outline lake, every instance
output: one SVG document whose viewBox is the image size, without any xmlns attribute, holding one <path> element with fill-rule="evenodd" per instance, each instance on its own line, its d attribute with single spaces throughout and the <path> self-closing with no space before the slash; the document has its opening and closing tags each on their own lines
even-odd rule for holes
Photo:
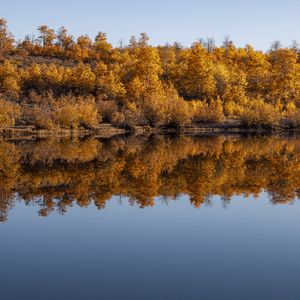
<svg viewBox="0 0 300 300">
<path fill-rule="evenodd" d="M 0 140 L 0 235 L 1 239 L 0 272 L 1 300 L 100 299 L 144 299 L 148 300 L 171 299 L 299 299 L 300 257 L 300 136 L 203 136 L 199 137 L 179 136 L 154 136 L 119 136 L 112 138 L 48 138 L 33 140 Z"/>
</svg>

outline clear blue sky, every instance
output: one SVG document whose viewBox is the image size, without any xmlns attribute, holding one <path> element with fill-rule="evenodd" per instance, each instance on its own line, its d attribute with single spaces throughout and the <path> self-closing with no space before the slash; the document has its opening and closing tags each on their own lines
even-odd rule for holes
<svg viewBox="0 0 300 300">
<path fill-rule="evenodd" d="M 181 1 L 175 0 L 154 0 L 150 1 L 136 0 L 109 0 L 105 1 L 87 0 L 50 0 L 0 0 L 0 17 L 7 19 L 10 31 L 19 39 L 30 33 L 36 34 L 36 29 L 39 25 L 46 24 L 55 29 L 63 25 L 75 36 L 82 34 L 88 34 L 93 38 L 99 30 L 106 32 L 110 41 L 116 46 L 122 38 L 126 44 L 131 35 L 137 35 L 141 32 L 147 32 L 151 39 L 152 44 L 164 44 L 168 42 L 180 41 L 187 46 L 200 37 L 213 36 L 220 44 L 225 35 L 229 35 L 236 45 L 242 46 L 249 42 L 256 48 L 264 50 L 268 48 L 273 40 L 279 40 L 285 45 L 289 45 L 294 38 L 300 42 L 300 0 L 287 0 L 283 1 L 275 0 L 250 0 L 246 1 L 230 0 L 223 1 L 215 0 L 185 0 Z"/>
</svg>

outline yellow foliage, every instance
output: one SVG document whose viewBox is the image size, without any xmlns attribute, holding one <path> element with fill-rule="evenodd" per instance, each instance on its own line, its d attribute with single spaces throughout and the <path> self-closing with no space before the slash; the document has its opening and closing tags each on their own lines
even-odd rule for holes
<svg viewBox="0 0 300 300">
<path fill-rule="evenodd" d="M 167 107 L 166 112 L 167 117 L 166 118 L 165 125 L 169 127 L 175 127 L 175 128 L 186 125 L 191 123 L 192 117 L 192 116 L 189 103 L 185 101 L 180 97 L 177 95 L 172 94 L 174 95 L 167 95 L 167 99 L 166 103 Z"/>
<path fill-rule="evenodd" d="M 209 196 L 216 195 L 228 204 L 233 197 L 238 195 L 255 196 L 262 192 L 267 192 L 273 204 L 291 203 L 298 198 L 300 182 L 300 143 L 298 138 L 292 137 L 283 138 L 276 135 L 269 137 L 247 137 L 241 138 L 226 136 L 196 138 L 184 136 L 175 139 L 167 136 L 158 136 L 149 138 L 145 136 L 117 137 L 101 142 L 97 139 L 90 138 L 80 139 L 75 138 L 67 139 L 41 139 L 33 143 L 22 143 L 0 142 L 0 221 L 5 221 L 9 209 L 13 206 L 15 192 L 19 193 L 27 204 L 36 205 L 40 208 L 40 215 L 46 216 L 54 210 L 64 214 L 74 203 L 84 207 L 95 205 L 99 208 L 103 208 L 113 195 L 123 195 L 128 196 L 130 203 L 142 207 L 155 205 L 154 198 L 161 198 L 165 201 L 172 201 L 184 193 L 190 199 L 191 205 L 198 207 L 205 203 L 209 204 Z M 39 201 L 42 193 L 45 201 Z M 22 153 L 26 155 L 24 160 Z"/>
<path fill-rule="evenodd" d="M 64 97 L 58 98 L 54 104 L 54 108 L 53 111 L 55 120 L 61 127 L 66 128 L 76 128 L 80 126 L 86 128 L 92 128 L 97 126 L 101 120 L 98 112 L 96 108 L 96 104 L 94 98 L 75 98 L 71 96 Z"/>
<path fill-rule="evenodd" d="M 15 125 L 15 121 L 21 116 L 21 109 L 19 105 L 15 103 L 5 100 L 0 98 L 0 127 L 9 127 Z"/>
<path fill-rule="evenodd" d="M 217 100 L 211 101 L 209 104 L 205 102 L 197 101 L 193 101 L 191 105 L 192 105 L 193 115 L 193 120 L 197 122 L 206 123 L 216 122 L 220 122 L 224 121 L 225 117 L 223 111 L 223 107 L 222 103 L 219 99 Z"/>
<path fill-rule="evenodd" d="M 288 111 L 286 116 L 287 116 L 288 125 L 291 127 L 295 128 L 300 126 L 300 109 L 298 109 L 300 108 Z"/>
<path fill-rule="evenodd" d="M 121 127 L 122 126 L 124 125 L 125 121 L 125 116 L 123 112 L 120 112 L 116 111 L 112 113 L 111 120 L 112 125 Z"/>
<path fill-rule="evenodd" d="M 33 123 L 40 127 L 61 126 L 71 128 L 80 126 L 95 127 L 99 122 L 103 113 L 103 121 L 121 124 L 131 127 L 138 125 L 163 126 L 178 126 L 189 123 L 191 119 L 197 122 L 220 122 L 227 118 L 242 118 L 243 122 L 250 126 L 277 126 L 281 117 L 294 118 L 293 114 L 300 106 L 300 69 L 299 50 L 291 48 L 272 47 L 268 52 L 259 51 L 248 45 L 238 48 L 227 38 L 221 47 L 216 47 L 211 40 L 194 43 L 191 47 L 183 47 L 178 43 L 162 46 L 151 46 L 147 35 L 143 33 L 137 38 L 132 36 L 128 46 L 115 47 L 109 43 L 105 33 L 99 32 L 93 41 L 88 35 L 80 35 L 76 40 L 62 26 L 57 33 L 46 25 L 39 26 L 37 40 L 28 36 L 15 46 L 13 39 L 7 28 L 5 20 L 0 19 L 0 55 L 3 62 L 0 62 L 0 98 L 21 103 L 24 108 L 24 122 Z M 28 97 L 33 91 L 44 99 L 32 104 Z M 104 103 L 96 108 L 92 97 Z M 57 101 L 46 100 L 50 91 Z M 66 96 L 71 93 L 78 100 Z M 167 86 L 172 86 L 173 92 L 168 91 Z M 80 115 L 80 110 L 85 112 Z"/>
<path fill-rule="evenodd" d="M 254 99 L 256 100 L 249 101 L 249 106 L 245 108 L 242 114 L 242 120 L 244 124 L 248 126 L 263 127 L 274 127 L 278 125 L 281 117 L 280 113 L 270 104 L 266 103 L 261 99 Z"/>
<path fill-rule="evenodd" d="M 5 59 L 4 63 L 0 63 L 0 92 L 1 92 L 8 96 L 13 96 L 11 97 L 16 98 L 19 94 L 21 90 L 19 73 L 16 66 L 11 62 Z"/>
<path fill-rule="evenodd" d="M 49 107 L 41 105 L 35 105 L 29 108 L 24 108 L 24 115 L 26 115 L 27 120 L 30 125 L 33 125 L 40 129 L 53 129 L 57 126 L 55 126 L 55 120 L 54 122 L 55 117 L 53 112 Z"/>
<path fill-rule="evenodd" d="M 246 106 L 237 103 L 233 101 L 230 101 L 224 104 L 224 112 L 226 116 L 231 117 L 237 116 L 241 116 L 244 110 L 244 107 Z"/>
</svg>

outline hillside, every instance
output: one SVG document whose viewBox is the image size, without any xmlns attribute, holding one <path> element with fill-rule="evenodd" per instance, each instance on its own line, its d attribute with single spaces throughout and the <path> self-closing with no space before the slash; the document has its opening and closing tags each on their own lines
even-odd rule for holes
<svg viewBox="0 0 300 300">
<path fill-rule="evenodd" d="M 186 48 L 177 43 L 155 47 L 150 45 L 148 36 L 143 32 L 138 38 L 132 37 L 126 46 L 114 47 L 108 41 L 105 33 L 99 32 L 94 41 L 86 35 L 74 39 L 63 26 L 57 32 L 45 25 L 39 27 L 37 39 L 30 35 L 21 41 L 16 42 L 8 29 L 5 20 L 0 19 L 0 127 L 4 128 L 16 125 L 33 126 L 38 129 L 97 129 L 101 123 L 108 123 L 114 126 L 131 130 L 138 126 L 153 128 L 179 128 L 190 124 L 219 123 L 237 120 L 243 127 L 262 128 L 278 128 L 284 123 L 284 128 L 297 128 L 300 124 L 300 50 L 295 42 L 291 48 L 282 48 L 279 42 L 275 42 L 268 52 L 259 51 L 248 45 L 242 48 L 238 48 L 227 38 L 220 47 L 211 39 L 197 41 L 190 47 Z"/>
</svg>

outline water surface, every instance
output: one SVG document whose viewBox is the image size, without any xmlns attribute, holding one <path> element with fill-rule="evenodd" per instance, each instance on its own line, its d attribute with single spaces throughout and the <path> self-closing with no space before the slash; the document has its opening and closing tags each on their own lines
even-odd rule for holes
<svg viewBox="0 0 300 300">
<path fill-rule="evenodd" d="M 181 137 L 177 138 L 152 136 L 104 139 L 44 139 L 36 141 L 0 141 L 0 201 L 1 221 L 0 226 L 1 246 L 0 265 L 1 299 L 179 299 L 298 299 L 300 268 L 298 258 L 300 251 L 300 205 L 298 199 L 300 184 L 300 139 L 296 137 Z"/>
</svg>

